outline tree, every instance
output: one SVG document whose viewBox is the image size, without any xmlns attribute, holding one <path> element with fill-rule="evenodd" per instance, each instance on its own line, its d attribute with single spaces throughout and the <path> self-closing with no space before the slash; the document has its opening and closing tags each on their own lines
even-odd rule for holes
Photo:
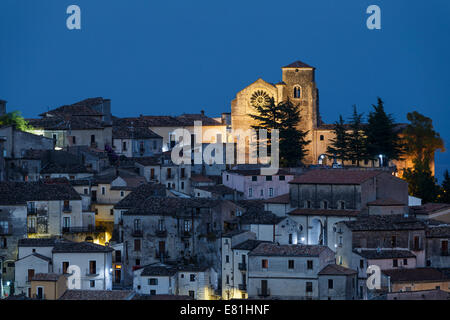
<svg viewBox="0 0 450 320">
<path fill-rule="evenodd" d="M 439 134 L 433 129 L 432 119 L 429 118 L 415 111 L 407 114 L 407 118 L 410 122 L 404 131 L 405 149 L 406 153 L 416 159 L 430 163 L 434 156 L 434 153 L 438 150 L 444 152 L 445 150 L 444 143 Z"/>
<path fill-rule="evenodd" d="M 347 154 L 348 160 L 356 161 L 358 167 L 360 162 L 362 160 L 368 159 L 366 151 L 366 138 L 363 130 L 362 123 L 362 116 L 364 115 L 358 113 L 355 104 L 353 107 L 353 113 L 350 119 L 349 123 L 350 131 L 348 135 Z"/>
<path fill-rule="evenodd" d="M 383 161 L 384 166 L 388 164 L 390 160 L 400 160 L 403 150 L 398 134 L 395 129 L 395 124 L 392 115 L 386 113 L 384 109 L 384 104 L 380 97 L 378 98 L 377 105 L 372 105 L 374 110 L 369 113 L 367 124 L 364 131 L 366 136 L 367 157 L 372 160 L 377 159 L 381 155 L 387 161 Z"/>
<path fill-rule="evenodd" d="M 334 157 L 341 160 L 343 164 L 346 159 L 347 161 L 347 149 L 348 135 L 347 135 L 345 123 L 341 115 L 339 117 L 339 121 L 336 121 L 334 125 L 334 138 L 330 140 L 331 144 L 327 147 L 327 155 L 330 157 Z"/>
<path fill-rule="evenodd" d="M 444 179 L 442 183 L 441 190 L 439 197 L 439 202 L 445 203 L 449 203 L 450 205 L 450 175 L 448 170 L 446 170 L 444 174 Z"/>
<path fill-rule="evenodd" d="M 28 131 L 33 130 L 33 128 L 21 115 L 20 111 L 14 111 L 6 114 L 2 116 L 0 116 L 0 124 L 1 126 L 12 125 L 17 129 L 23 131 Z"/>
<path fill-rule="evenodd" d="M 281 117 L 282 121 L 280 127 L 280 162 L 282 166 L 291 167 L 299 165 L 302 161 L 307 153 L 306 146 L 312 141 L 307 141 L 306 138 L 308 131 L 304 131 L 297 128 L 301 120 L 300 109 L 299 105 L 294 106 L 294 104 L 288 99 L 284 102 L 280 103 Z"/>
<path fill-rule="evenodd" d="M 424 203 L 432 202 L 436 201 L 439 190 L 436 180 L 432 174 L 429 161 L 426 158 L 425 160 L 415 159 L 413 168 L 409 168 L 404 170 L 403 177 L 408 183 L 409 194 L 413 196 L 421 198 Z"/>
<path fill-rule="evenodd" d="M 305 139 L 308 132 L 304 132 L 298 129 L 298 125 L 301 121 L 300 110 L 299 106 L 294 106 L 292 102 L 288 99 L 286 101 L 275 104 L 274 98 L 271 98 L 269 104 L 254 107 L 258 113 L 249 115 L 258 122 L 257 125 L 253 125 L 252 128 L 257 129 L 266 129 L 268 133 L 267 141 L 262 141 L 259 139 L 260 146 L 263 143 L 267 143 L 268 147 L 270 146 L 270 136 L 273 129 L 279 129 L 279 134 L 280 160 L 280 164 L 284 166 L 294 166 L 298 165 L 307 153 L 305 149 L 306 145 L 311 142 Z"/>
</svg>

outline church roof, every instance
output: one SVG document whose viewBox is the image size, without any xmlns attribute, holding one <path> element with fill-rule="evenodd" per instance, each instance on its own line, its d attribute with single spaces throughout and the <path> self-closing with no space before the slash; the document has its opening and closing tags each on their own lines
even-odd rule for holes
<svg viewBox="0 0 450 320">
<path fill-rule="evenodd" d="M 303 61 L 296 61 L 286 66 L 285 66 L 281 68 L 311 68 L 315 69 L 315 68 L 307 64 L 302 62 Z"/>
</svg>

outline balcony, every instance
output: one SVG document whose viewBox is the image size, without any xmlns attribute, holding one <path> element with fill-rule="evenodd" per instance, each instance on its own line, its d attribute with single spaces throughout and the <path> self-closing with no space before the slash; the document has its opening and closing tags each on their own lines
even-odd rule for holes
<svg viewBox="0 0 450 320">
<path fill-rule="evenodd" d="M 166 180 L 169 180 L 174 179 L 174 174 L 167 174 L 166 176 Z"/>
<path fill-rule="evenodd" d="M 245 284 L 239 284 L 238 287 L 238 289 L 242 291 L 246 291 L 247 289 L 247 285 Z"/>
<path fill-rule="evenodd" d="M 243 271 L 247 271 L 247 267 L 246 263 L 239 263 L 238 266 L 238 270 Z"/>
<path fill-rule="evenodd" d="M 167 230 L 157 230 L 156 229 L 155 234 L 157 237 L 165 238 L 167 235 Z"/>
<path fill-rule="evenodd" d="M 67 213 L 71 213 L 72 211 L 72 206 L 64 206 L 63 208 L 63 212 Z"/>
<path fill-rule="evenodd" d="M 136 229 L 132 231 L 132 236 L 135 237 L 143 237 L 143 231 L 139 229 Z"/>
<path fill-rule="evenodd" d="M 181 234 L 181 238 L 190 238 L 192 235 L 190 231 L 183 231 Z"/>
<path fill-rule="evenodd" d="M 264 289 L 260 288 L 257 288 L 257 295 L 260 297 L 266 297 L 270 296 L 270 289 L 268 288 Z"/>
<path fill-rule="evenodd" d="M 98 270 L 91 269 L 93 270 L 89 269 L 86 269 L 86 271 L 85 275 L 88 277 L 95 277 L 99 275 L 96 271 Z"/>
<path fill-rule="evenodd" d="M 100 226 L 96 226 L 90 225 L 91 226 L 83 227 L 63 227 L 62 230 L 63 233 L 91 233 L 95 232 L 99 233 L 104 232 L 106 231 L 105 227 Z"/>
</svg>

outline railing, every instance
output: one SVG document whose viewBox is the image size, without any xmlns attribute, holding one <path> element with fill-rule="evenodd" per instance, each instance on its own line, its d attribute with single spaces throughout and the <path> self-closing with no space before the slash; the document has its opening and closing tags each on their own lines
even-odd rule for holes
<svg viewBox="0 0 450 320">
<path fill-rule="evenodd" d="M 97 276 L 98 276 L 97 270 L 94 270 L 86 269 L 86 271 L 85 275 L 90 277 Z"/>
<path fill-rule="evenodd" d="M 261 288 L 257 288 L 257 295 L 260 297 L 266 297 L 270 296 L 270 289 L 268 288 L 264 290 Z"/>
<path fill-rule="evenodd" d="M 238 270 L 242 271 L 246 271 L 247 270 L 247 266 L 246 263 L 239 263 L 238 266 Z"/>
<path fill-rule="evenodd" d="M 62 230 L 63 233 L 82 233 L 101 232 L 105 232 L 106 230 L 106 228 L 101 226 L 89 226 L 85 227 L 63 227 Z"/>
<path fill-rule="evenodd" d="M 156 236 L 159 237 L 166 237 L 167 235 L 167 230 L 156 230 L 155 233 Z"/>
<path fill-rule="evenodd" d="M 245 284 L 239 284 L 238 287 L 238 289 L 242 291 L 246 291 L 247 289 L 247 285 Z"/>
<path fill-rule="evenodd" d="M 72 212 L 72 206 L 68 205 L 70 206 L 64 206 L 63 208 L 63 212 L 68 212 L 66 213 L 71 212 Z"/>
<path fill-rule="evenodd" d="M 143 237 L 143 231 L 141 230 L 136 229 L 132 231 L 132 236 L 135 237 Z"/>
<path fill-rule="evenodd" d="M 34 227 L 28 227 L 27 230 L 28 235 L 29 234 L 33 234 L 36 233 L 36 228 Z"/>
</svg>

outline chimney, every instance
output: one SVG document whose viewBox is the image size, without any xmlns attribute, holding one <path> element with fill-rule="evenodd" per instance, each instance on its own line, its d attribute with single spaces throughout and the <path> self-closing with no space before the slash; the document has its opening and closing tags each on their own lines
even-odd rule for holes
<svg viewBox="0 0 450 320">
<path fill-rule="evenodd" d="M 6 107 L 7 101 L 3 100 L 0 99 L 0 116 L 2 116 L 6 114 Z"/>
</svg>

